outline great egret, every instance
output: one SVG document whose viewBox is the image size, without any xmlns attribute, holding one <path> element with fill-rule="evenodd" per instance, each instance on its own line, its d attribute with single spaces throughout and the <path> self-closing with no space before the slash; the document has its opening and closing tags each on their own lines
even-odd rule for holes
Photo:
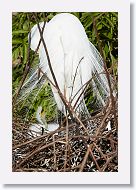
<svg viewBox="0 0 136 190">
<path fill-rule="evenodd" d="M 89 114 L 84 100 L 84 92 L 80 97 L 80 95 L 83 90 L 83 86 L 92 78 L 92 81 L 93 91 L 96 95 L 100 105 L 105 105 L 106 99 L 109 95 L 109 88 L 106 76 L 103 72 L 103 62 L 102 58 L 100 54 L 94 46 L 89 40 L 86 34 L 85 30 L 83 26 L 77 17 L 71 14 L 67 13 L 60 13 L 53 17 L 45 26 L 43 33 L 43 37 L 47 47 L 52 67 L 54 73 L 61 92 L 67 101 L 70 102 L 72 107 L 74 107 L 74 111 L 78 114 L 83 113 Z M 39 55 L 39 68 L 45 73 L 52 83 L 50 83 L 53 94 L 58 108 L 62 113 L 66 115 L 66 112 L 64 104 L 61 98 L 58 93 L 57 89 L 53 86 L 54 82 L 48 63 L 47 57 L 42 41 L 38 51 Z M 30 48 L 35 51 L 37 47 L 40 40 L 40 34 L 37 25 L 34 25 L 29 35 L 31 34 L 31 41 Z M 24 88 L 32 82 L 32 85 L 27 89 L 26 94 L 28 94 L 35 88 L 39 81 L 38 76 L 37 78 L 38 68 L 37 68 L 24 85 Z M 45 22 L 41 22 L 40 25 L 41 31 Z M 74 106 L 77 101 L 78 103 Z M 42 85 L 45 83 L 43 81 Z M 93 78 L 93 74 L 95 77 Z"/>
</svg>

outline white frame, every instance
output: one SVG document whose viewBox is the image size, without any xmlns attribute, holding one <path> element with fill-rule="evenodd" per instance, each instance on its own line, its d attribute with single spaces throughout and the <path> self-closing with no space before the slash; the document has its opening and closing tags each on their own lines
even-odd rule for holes
<svg viewBox="0 0 136 190">
<path fill-rule="evenodd" d="M 1 104 L 0 109 L 0 116 L 1 120 L 0 131 L 0 162 L 1 166 L 0 177 L 0 181 L 5 184 L 130 184 L 130 5 L 128 0 L 124 1 L 112 0 L 97 0 L 93 1 L 87 0 L 54 0 L 36 0 L 31 0 L 27 1 L 21 0 L 13 0 L 11 1 L 7 0 L 3 0 L 0 6 L 0 52 L 1 56 L 0 79 L 0 84 L 1 88 L 0 99 Z M 12 12 L 34 12 L 32 11 L 43 12 L 112 12 L 118 12 L 119 25 L 118 29 L 119 57 L 119 64 L 118 68 L 119 74 L 119 100 L 118 98 L 119 108 L 118 112 L 119 114 L 119 141 L 118 150 L 119 172 L 101 172 L 103 173 L 95 172 L 77 172 L 79 173 L 71 172 L 62 173 L 54 172 L 12 172 L 12 102 L 12 62 L 11 64 L 12 56 Z"/>
</svg>

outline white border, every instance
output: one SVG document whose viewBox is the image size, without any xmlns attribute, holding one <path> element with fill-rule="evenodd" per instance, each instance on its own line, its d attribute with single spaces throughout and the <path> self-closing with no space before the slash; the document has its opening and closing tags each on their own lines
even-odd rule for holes
<svg viewBox="0 0 136 190">
<path fill-rule="evenodd" d="M 0 71 L 0 84 L 1 88 L 0 99 L 0 116 L 1 120 L 0 129 L 0 164 L 1 168 L 0 175 L 0 181 L 5 184 L 129 184 L 130 182 L 130 38 L 130 6 L 128 0 L 124 1 L 112 0 L 97 0 L 93 1 L 89 0 L 36 0 L 23 1 L 25 0 L 4 0 L 0 6 L 0 48 L 0 58 L 1 62 Z M 35 173 L 27 172 L 12 172 L 12 152 L 11 154 L 12 146 L 12 136 L 11 132 L 12 124 L 12 78 L 12 66 L 11 62 L 12 58 L 12 37 L 11 39 L 12 24 L 11 13 L 14 12 L 26 12 L 26 11 L 30 12 L 34 11 L 43 12 L 41 11 L 48 12 L 97 12 L 101 11 L 106 12 L 119 12 L 119 68 L 119 133 L 119 172 L 111 173 L 99 173 L 95 172 L 91 173 L 85 172 L 77 173 L 71 172 L 67 173 L 48 172 L 50 173 L 39 172 Z"/>
</svg>

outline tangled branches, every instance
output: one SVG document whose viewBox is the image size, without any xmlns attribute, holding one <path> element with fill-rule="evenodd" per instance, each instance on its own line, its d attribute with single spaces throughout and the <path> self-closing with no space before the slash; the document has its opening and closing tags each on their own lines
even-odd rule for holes
<svg viewBox="0 0 136 190">
<path fill-rule="evenodd" d="M 87 127 L 88 132 L 91 135 L 88 135 L 82 126 L 79 124 L 67 121 L 60 128 L 53 132 L 47 133 L 41 136 L 34 138 L 30 139 L 28 136 L 28 130 L 29 124 L 20 123 L 20 120 L 13 121 L 13 171 L 34 172 L 50 172 L 48 171 L 70 172 L 74 171 L 76 172 L 80 171 L 92 172 L 97 171 L 102 172 L 106 171 L 110 172 L 113 171 L 117 171 L 118 167 L 118 139 L 117 128 L 113 112 L 111 105 L 109 105 L 95 116 L 91 117 L 88 121 L 84 120 L 82 121 L 86 127 L 86 123 L 91 122 L 95 127 L 91 129 Z M 112 128 L 108 129 L 107 124 L 110 119 Z"/>
</svg>

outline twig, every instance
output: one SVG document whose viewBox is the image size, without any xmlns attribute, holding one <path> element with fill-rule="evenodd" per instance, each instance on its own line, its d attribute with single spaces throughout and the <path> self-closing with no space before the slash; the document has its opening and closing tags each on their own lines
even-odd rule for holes
<svg viewBox="0 0 136 190">
<path fill-rule="evenodd" d="M 96 144 L 97 143 L 93 143 L 93 144 L 99 152 L 104 159 L 107 160 L 106 156 L 104 155 L 102 151 Z"/>
<path fill-rule="evenodd" d="M 15 147 L 12 147 L 13 150 L 17 148 L 19 148 L 28 144 L 30 144 L 36 141 L 40 141 L 38 140 L 43 139 L 46 137 L 48 137 L 54 135 L 54 134 L 62 131 L 66 128 L 61 127 L 61 128 L 55 130 L 55 131 L 48 133 L 45 134 L 35 138 L 22 143 L 14 146 Z M 75 124 L 71 124 L 70 126 L 69 124 L 69 128 L 73 127 L 74 125 Z"/>
<path fill-rule="evenodd" d="M 80 167 L 79 172 L 82 172 L 84 168 L 88 158 L 90 150 L 90 147 L 91 149 L 93 145 L 92 144 L 90 145 L 89 146 L 87 150 L 83 160 Z"/>
<path fill-rule="evenodd" d="M 36 13 L 33 13 L 34 16 L 37 23 L 37 25 L 40 35 L 41 40 L 43 44 L 44 49 L 47 57 L 48 63 L 49 68 L 54 81 L 56 87 L 58 91 L 58 95 L 59 94 L 61 98 L 63 103 L 64 103 L 65 106 L 68 111 L 71 118 L 74 119 L 73 117 L 73 113 L 71 109 L 72 109 L 72 107 L 66 103 L 65 99 L 61 91 L 60 90 L 58 83 L 53 70 L 49 55 L 45 41 L 43 37 L 43 35 L 39 24 L 38 21 Z"/>
<path fill-rule="evenodd" d="M 103 118 L 103 119 L 100 126 L 96 131 L 95 135 L 98 136 L 99 133 L 102 128 L 104 127 L 105 123 L 106 120 L 111 111 L 111 106 L 109 106 L 109 108 L 107 112 Z"/>
<path fill-rule="evenodd" d="M 15 103 L 18 95 L 22 87 L 28 73 L 30 69 L 30 51 L 31 37 L 31 33 L 30 33 L 28 41 L 28 48 L 27 61 L 27 65 L 26 63 L 24 74 L 19 87 L 15 96 L 13 100 L 13 107 Z M 30 18 L 28 13 L 27 15 L 29 23 L 29 31 L 30 29 Z"/>
<path fill-rule="evenodd" d="M 79 66 L 81 62 L 84 58 L 85 57 L 82 57 L 79 62 L 76 68 L 76 70 L 74 76 L 72 87 L 71 93 L 71 97 L 69 98 L 71 98 L 73 93 L 73 89 L 76 77 Z"/>
<path fill-rule="evenodd" d="M 117 157 L 117 151 L 112 157 L 108 158 L 105 164 L 105 165 L 100 169 L 104 172 L 108 165 L 113 159 L 116 155 Z"/>
<path fill-rule="evenodd" d="M 95 163 L 98 170 L 100 173 L 102 171 L 97 162 L 95 158 L 91 149 L 92 145 L 91 146 L 89 145 L 88 147 L 93 160 L 94 160 L 94 164 Z"/>
<path fill-rule="evenodd" d="M 44 145 L 37 149 L 36 147 L 36 150 L 32 151 L 26 158 L 19 163 L 15 169 L 15 170 L 20 167 L 20 166 L 34 155 L 39 152 L 49 147 L 54 145 L 55 142 L 58 142 L 65 139 L 63 138 L 65 137 L 61 138 L 60 139 L 45 145 Z"/>
<path fill-rule="evenodd" d="M 21 81 L 20 84 L 19 88 L 18 88 L 14 98 L 13 101 L 13 108 L 14 108 L 17 98 L 20 92 L 26 78 L 28 74 L 32 63 L 33 63 L 36 53 L 37 53 L 41 43 L 41 38 L 40 40 L 35 51 L 31 61 L 30 60 L 30 53 L 31 39 L 31 32 L 30 32 L 29 33 L 28 46 L 28 52 L 27 59 L 27 63 L 25 67 L 24 73 Z M 42 29 L 42 33 L 43 33 L 45 26 L 46 22 L 45 21 Z M 30 31 L 30 21 L 29 15 L 28 13 L 29 23 L 29 31 Z"/>
<path fill-rule="evenodd" d="M 106 77 L 108 82 L 110 95 L 110 99 L 112 104 L 113 109 L 113 113 L 115 118 L 116 127 L 118 127 L 118 122 L 117 121 L 115 107 L 115 103 L 113 95 L 112 87 L 111 86 L 110 77 L 107 67 L 106 61 L 104 56 L 102 47 L 98 32 L 96 25 L 96 18 L 95 20 L 94 16 L 92 16 L 93 21 L 93 25 L 94 29 L 97 39 L 100 52 L 101 55 L 103 60 L 105 73 L 106 73 Z"/>
<path fill-rule="evenodd" d="M 54 171 L 56 168 L 56 160 L 57 160 L 56 156 L 56 152 L 55 139 L 55 134 L 53 134 L 53 141 L 54 143 L 53 148 L 54 160 Z M 60 142 L 60 141 L 59 140 L 59 142 Z"/>
<path fill-rule="evenodd" d="M 69 128 L 68 123 L 68 119 L 66 116 L 66 144 L 65 157 L 64 167 L 64 171 L 66 171 L 67 163 L 68 152 L 69 138 Z"/>
</svg>

